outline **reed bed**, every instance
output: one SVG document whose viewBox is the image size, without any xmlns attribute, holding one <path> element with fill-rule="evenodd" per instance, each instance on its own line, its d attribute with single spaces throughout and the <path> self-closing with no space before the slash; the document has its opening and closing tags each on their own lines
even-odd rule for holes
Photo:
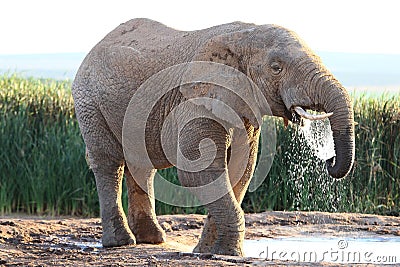
<svg viewBox="0 0 400 267">
<path fill-rule="evenodd" d="M 99 207 L 94 178 L 85 161 L 85 147 L 79 131 L 79 127 L 75 117 L 69 82 L 28 78 L 23 78 L 17 75 L 3 75 L 0 79 L 0 214 L 18 213 L 55 215 L 99 216 Z M 356 126 L 356 163 L 349 176 L 341 180 L 335 180 L 326 175 L 324 163 L 316 158 L 302 136 L 302 132 L 295 126 L 284 127 L 280 119 L 275 120 L 277 132 L 277 150 L 272 167 L 263 184 L 254 192 L 246 194 L 242 206 L 246 212 L 258 212 L 266 210 L 315 210 L 335 212 L 356 212 L 398 215 L 400 204 L 400 95 L 377 97 L 360 96 L 355 98 L 354 103 Z M 205 213 L 204 207 L 192 208 L 173 207 L 157 201 L 156 208 L 158 214 L 195 213 Z M 159 172 L 170 181 L 177 183 L 176 169 L 170 168 Z M 127 207 L 127 194 L 123 193 L 123 205 Z"/>
</svg>

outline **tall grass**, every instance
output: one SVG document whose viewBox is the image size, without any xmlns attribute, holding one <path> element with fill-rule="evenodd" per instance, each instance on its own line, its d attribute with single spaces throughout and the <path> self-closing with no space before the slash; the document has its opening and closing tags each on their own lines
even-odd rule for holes
<svg viewBox="0 0 400 267">
<path fill-rule="evenodd" d="M 355 170 L 352 176 L 351 190 L 351 201 L 358 204 L 353 204 L 352 209 L 363 212 L 386 212 L 398 214 L 400 201 L 400 94 L 392 98 L 385 97 L 378 98 L 361 98 L 356 100 L 355 103 L 358 124 L 356 127 L 356 141 L 358 141 L 356 151 L 356 165 Z"/>
<path fill-rule="evenodd" d="M 34 214 L 98 216 L 99 211 L 97 194 L 93 174 L 87 167 L 84 155 L 84 146 L 75 117 L 70 89 L 70 82 L 62 82 L 51 80 L 27 79 L 12 75 L 0 77 L 0 214 L 19 212 Z M 290 126 L 285 128 L 280 120 L 276 120 L 277 134 L 277 151 L 271 170 L 262 185 L 255 192 L 247 193 L 242 206 L 246 212 L 257 212 L 265 210 L 312 210 L 360 212 L 384 214 L 398 214 L 400 205 L 400 96 L 383 96 L 379 98 L 357 97 L 354 104 L 356 125 L 356 164 L 348 178 L 340 180 L 334 180 L 326 175 L 324 163 L 316 159 L 304 141 L 298 128 Z M 191 212 L 205 213 L 205 208 L 179 208 L 156 202 L 157 214 Z M 162 175 L 177 184 L 176 169 L 161 170 Z M 124 192 L 123 203 L 126 208 L 128 198 Z"/>
<path fill-rule="evenodd" d="M 73 102 L 70 91 L 70 83 L 51 80 L 25 79 L 15 76 L 5 77 L 0 79 L 0 177 L 0 213 L 19 212 L 45 214 L 76 214 L 89 215 L 93 213 L 93 206 L 97 205 L 97 200 L 94 181 L 86 165 L 84 155 L 84 149 L 77 122 L 74 116 Z"/>
</svg>

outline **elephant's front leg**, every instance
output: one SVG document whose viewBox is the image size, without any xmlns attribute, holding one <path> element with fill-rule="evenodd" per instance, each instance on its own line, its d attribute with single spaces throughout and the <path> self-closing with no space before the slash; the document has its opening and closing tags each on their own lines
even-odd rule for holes
<svg viewBox="0 0 400 267">
<path fill-rule="evenodd" d="M 259 129 L 254 129 L 249 123 L 246 127 L 250 141 L 246 146 L 249 146 L 248 155 L 239 153 L 235 155 L 231 155 L 228 169 L 229 175 L 233 184 L 233 189 L 236 199 L 240 206 L 242 202 L 250 182 L 254 171 L 257 157 L 259 136 Z M 206 219 L 205 218 L 204 226 L 200 240 L 194 249 L 194 252 L 201 253 L 210 253 L 217 237 L 217 233 L 214 219 L 209 213 Z M 243 169 L 239 167 L 241 163 L 241 162 L 248 162 L 243 174 Z M 241 145 L 239 144 L 235 144 L 234 140 L 232 145 Z M 237 177 L 241 177 L 238 181 Z"/>
<path fill-rule="evenodd" d="M 157 220 L 155 212 L 155 204 L 153 182 L 155 170 L 147 170 L 136 168 L 130 170 L 126 167 L 125 172 L 128 191 L 128 220 L 129 226 L 136 238 L 136 243 L 149 243 L 156 244 L 165 242 L 166 238 L 165 232 L 160 226 Z"/>
<path fill-rule="evenodd" d="M 216 195 L 212 196 L 213 192 L 208 192 L 202 193 L 201 190 L 195 190 L 195 194 L 202 202 L 206 202 L 211 198 L 218 198 L 210 203 L 206 204 L 210 215 L 214 218 L 213 222 L 216 230 L 215 235 L 215 242 L 213 242 L 211 250 L 206 251 L 214 254 L 233 255 L 243 256 L 243 244 L 245 229 L 245 224 L 243 212 L 235 198 L 235 197 L 228 181 L 224 183 L 218 183 L 218 189 L 206 189 L 214 191 Z M 194 173 L 179 171 L 180 181 L 186 186 L 191 186 L 196 185 L 193 181 L 198 180 L 202 180 L 217 176 L 221 175 L 227 177 L 226 171 L 221 173 L 221 169 L 218 171 L 214 170 L 210 171 L 203 171 L 199 173 Z"/>
<path fill-rule="evenodd" d="M 191 190 L 202 203 L 208 208 L 210 216 L 214 217 L 216 232 L 216 239 L 210 252 L 215 254 L 236 255 L 243 255 L 243 244 L 245 225 L 243 212 L 236 199 L 229 180 L 227 165 L 227 146 L 229 142 L 229 135 L 221 125 L 214 121 L 203 118 L 194 120 L 187 124 L 180 134 L 179 143 L 179 148 L 183 155 L 184 159 L 178 159 L 178 165 L 181 161 L 182 166 L 178 166 L 178 174 L 181 184 L 188 187 L 196 187 Z M 204 139 L 212 140 L 212 142 L 200 142 Z M 215 158 L 211 159 L 207 155 L 214 154 Z M 205 162 L 207 166 L 200 170 Z"/>
</svg>

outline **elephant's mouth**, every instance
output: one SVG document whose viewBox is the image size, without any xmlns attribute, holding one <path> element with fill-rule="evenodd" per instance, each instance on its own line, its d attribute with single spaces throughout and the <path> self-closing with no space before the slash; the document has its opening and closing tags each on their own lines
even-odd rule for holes
<svg viewBox="0 0 400 267">
<path fill-rule="evenodd" d="M 285 107 L 283 116 L 284 122 L 285 127 L 287 127 L 289 121 L 295 124 L 302 125 L 302 119 L 297 113 L 293 112 L 291 112 L 288 108 L 287 110 Z"/>
</svg>

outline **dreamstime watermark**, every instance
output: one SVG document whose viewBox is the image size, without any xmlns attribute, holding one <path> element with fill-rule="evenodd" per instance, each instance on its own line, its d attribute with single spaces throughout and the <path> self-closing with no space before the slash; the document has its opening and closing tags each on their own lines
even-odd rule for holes
<svg viewBox="0 0 400 267">
<path fill-rule="evenodd" d="M 276 140 L 275 124 L 268 115 L 273 116 L 270 108 L 262 92 L 252 80 L 240 71 L 226 65 L 212 62 L 195 61 L 176 65 L 164 69 L 147 79 L 137 90 L 131 99 L 124 118 L 122 140 L 124 153 L 128 168 L 137 183 L 147 192 L 152 189 L 142 174 L 154 169 L 154 162 L 162 155 L 161 160 L 166 159 L 180 170 L 192 173 L 205 171 L 213 162 L 218 151 L 212 135 L 201 140 L 198 144 L 199 157 L 194 159 L 185 157 L 180 140 L 188 137 L 181 134 L 187 126 L 193 135 L 199 134 L 193 126 L 194 119 L 203 119 L 217 122 L 231 138 L 230 160 L 226 171 L 221 173 L 218 178 L 207 184 L 190 188 L 173 184 L 157 173 L 154 178 L 155 199 L 168 204 L 184 207 L 191 207 L 208 204 L 217 200 L 227 193 L 232 188 L 226 184 L 228 177 L 233 187 L 238 182 L 246 170 L 249 153 L 251 149 L 243 119 L 249 120 L 252 125 L 260 129 L 261 141 L 261 151 L 253 178 L 249 186 L 250 191 L 256 190 L 268 174 L 275 154 Z M 160 127 L 160 119 L 162 123 L 161 129 L 152 132 L 154 140 L 146 139 L 146 127 Z M 163 151 L 155 151 L 148 147 L 158 145 L 159 142 Z M 177 95 L 182 95 L 176 103 Z"/>
<path fill-rule="evenodd" d="M 391 248 L 389 242 L 366 242 L 348 241 L 343 239 L 326 242 L 308 242 L 284 241 L 279 244 L 268 245 L 263 248 L 258 248 L 257 254 L 258 258 L 262 258 L 268 260 L 284 260 L 300 262 L 317 262 L 350 263 L 362 263 L 389 264 L 400 263 L 400 256 L 396 256 L 399 244 L 396 244 L 396 248 Z M 337 243 L 332 245 L 332 242 Z M 257 246 L 260 247 L 259 243 Z"/>
</svg>

